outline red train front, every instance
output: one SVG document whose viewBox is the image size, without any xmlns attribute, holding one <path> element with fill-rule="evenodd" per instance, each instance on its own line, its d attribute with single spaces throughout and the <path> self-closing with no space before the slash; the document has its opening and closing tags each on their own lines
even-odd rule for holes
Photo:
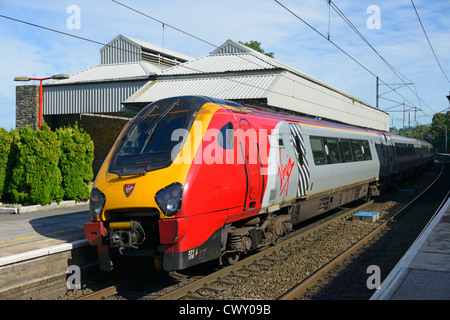
<svg viewBox="0 0 450 320">
<path fill-rule="evenodd" d="M 251 112 L 234 103 L 199 97 L 179 97 L 159 101 L 144 108 L 123 130 L 97 176 L 90 200 L 91 222 L 85 225 L 86 236 L 91 244 L 97 245 L 102 269 L 107 270 L 111 268 L 110 251 L 115 250 L 124 255 L 143 254 L 153 256 L 161 261 L 164 270 L 179 270 L 206 261 L 219 258 L 227 251 L 227 241 L 234 222 L 242 223 L 258 215 L 261 207 L 265 180 L 261 172 L 266 165 L 257 150 L 265 147 L 263 154 L 267 154 L 268 144 L 259 147 L 259 131 L 253 129 L 246 118 Z M 235 247 L 230 252 L 232 260 L 236 258 Z M 258 237 L 263 237 L 260 231 Z"/>
</svg>

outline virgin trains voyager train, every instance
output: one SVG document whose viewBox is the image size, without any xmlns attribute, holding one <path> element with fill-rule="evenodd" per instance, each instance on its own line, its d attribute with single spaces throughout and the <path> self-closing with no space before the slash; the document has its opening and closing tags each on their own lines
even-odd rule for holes
<svg viewBox="0 0 450 320">
<path fill-rule="evenodd" d="M 148 105 L 125 126 L 98 174 L 90 198 L 91 223 L 85 223 L 85 233 L 90 244 L 98 247 L 101 270 L 112 270 L 111 251 L 127 255 L 151 255 L 166 271 L 183 269 L 204 262 L 215 259 L 228 263 L 236 262 L 240 255 L 274 243 L 295 224 L 357 199 L 377 195 L 387 186 L 432 162 L 431 145 L 426 142 L 378 131 L 337 124 L 243 106 L 233 102 L 194 96 L 184 96 L 161 100 Z"/>
</svg>

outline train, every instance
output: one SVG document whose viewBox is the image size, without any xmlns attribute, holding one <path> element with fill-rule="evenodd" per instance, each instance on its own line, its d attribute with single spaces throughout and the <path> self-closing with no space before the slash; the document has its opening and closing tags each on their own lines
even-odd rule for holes
<svg viewBox="0 0 450 320">
<path fill-rule="evenodd" d="M 152 258 L 156 266 L 166 271 L 182 270 L 215 259 L 221 264 L 234 264 L 245 254 L 276 243 L 297 224 L 356 200 L 376 196 L 394 184 L 430 165 L 433 161 L 432 145 L 427 142 L 376 130 L 314 119 L 202 96 L 180 96 L 160 100 L 147 105 L 125 125 L 105 160 L 95 179 L 89 202 L 90 221 L 84 224 L 85 235 L 90 245 L 97 247 L 100 270 L 112 271 L 116 256 L 147 256 Z"/>
</svg>

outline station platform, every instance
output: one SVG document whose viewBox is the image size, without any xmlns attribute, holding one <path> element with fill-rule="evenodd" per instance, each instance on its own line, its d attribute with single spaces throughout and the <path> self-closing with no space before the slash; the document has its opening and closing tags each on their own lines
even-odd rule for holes
<svg viewBox="0 0 450 320">
<path fill-rule="evenodd" d="M 87 245 L 84 233 L 83 224 L 89 221 L 88 203 L 58 208 L 43 206 L 41 210 L 35 210 L 21 214 L 9 213 L 6 209 L 4 214 L 0 214 L 0 267 L 8 264 L 59 251 L 63 251 L 73 247 L 77 247 Z"/>
<path fill-rule="evenodd" d="M 396 266 L 382 283 L 380 288 L 372 295 L 371 300 L 450 300 L 450 199 L 447 200 Z"/>
<path fill-rule="evenodd" d="M 0 300 L 53 299 L 64 294 L 66 290 L 66 276 L 68 265 L 84 266 L 96 259 L 96 252 L 90 248 L 85 238 L 83 224 L 89 221 L 89 209 L 87 204 L 69 204 L 69 207 L 63 206 L 46 206 L 31 208 L 20 208 L 28 210 L 13 211 L 2 208 L 0 216 Z"/>
</svg>

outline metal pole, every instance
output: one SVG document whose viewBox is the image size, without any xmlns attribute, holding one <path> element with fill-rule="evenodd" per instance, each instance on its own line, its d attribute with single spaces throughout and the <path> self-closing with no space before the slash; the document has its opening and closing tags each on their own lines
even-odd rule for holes
<svg viewBox="0 0 450 320">
<path fill-rule="evenodd" d="M 39 129 L 41 129 L 42 122 L 43 102 L 43 81 L 41 78 L 40 82 L 39 95 Z"/>
<path fill-rule="evenodd" d="M 42 124 L 43 104 L 43 81 L 46 80 L 52 79 L 52 77 L 46 77 L 44 78 L 28 78 L 31 80 L 35 80 L 40 81 L 39 94 L 39 122 L 38 126 L 40 131 Z"/>
<path fill-rule="evenodd" d="M 445 127 L 445 152 L 446 154 L 448 150 L 447 147 L 448 142 L 447 139 L 447 124 Z"/>
<path fill-rule="evenodd" d="M 376 80 L 376 107 L 379 108 L 379 78 L 377 75 Z"/>
<path fill-rule="evenodd" d="M 403 129 L 405 126 L 405 104 L 403 101 Z"/>
</svg>

